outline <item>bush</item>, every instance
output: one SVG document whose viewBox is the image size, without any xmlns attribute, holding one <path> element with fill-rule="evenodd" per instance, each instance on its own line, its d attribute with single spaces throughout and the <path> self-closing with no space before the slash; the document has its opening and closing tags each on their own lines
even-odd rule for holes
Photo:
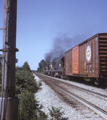
<svg viewBox="0 0 107 120">
<path fill-rule="evenodd" d="M 39 102 L 37 101 L 36 101 L 33 93 L 31 92 L 25 91 L 27 92 L 21 92 L 20 98 L 19 109 L 19 119 L 28 120 L 44 120 L 47 118 L 47 114 L 46 116 L 40 109 L 43 107 L 37 103 Z"/>
<path fill-rule="evenodd" d="M 31 120 L 28 118 L 32 118 L 34 113 L 34 108 L 35 110 L 34 106 L 35 108 L 35 101 L 34 94 L 30 92 L 26 91 L 25 92 L 21 92 L 19 106 L 19 118 L 27 120 Z"/>
<path fill-rule="evenodd" d="M 52 118 L 51 120 L 68 120 L 68 118 L 63 118 L 62 115 L 63 117 L 63 112 L 61 112 L 61 108 L 56 108 L 52 106 L 50 110 L 49 108 L 50 114 Z"/>
<path fill-rule="evenodd" d="M 41 84 L 38 85 L 35 79 L 34 78 L 33 73 L 31 71 L 29 66 L 27 62 L 25 62 L 23 66 L 24 67 L 17 67 L 16 69 L 16 73 L 15 77 L 16 81 L 16 95 L 18 95 L 19 99 L 19 120 L 45 120 L 47 119 L 47 115 L 45 115 L 45 113 L 41 111 L 42 106 L 40 105 L 39 105 L 38 101 L 35 100 L 34 93 L 36 93 L 40 88 Z"/>
<path fill-rule="evenodd" d="M 23 92 L 27 90 L 28 91 L 32 91 L 30 92 L 36 93 L 40 88 L 40 83 L 39 86 L 34 78 L 33 74 L 32 73 L 32 72 L 27 71 L 19 69 L 17 69 L 16 72 L 16 94 L 20 94 L 22 90 Z"/>
</svg>

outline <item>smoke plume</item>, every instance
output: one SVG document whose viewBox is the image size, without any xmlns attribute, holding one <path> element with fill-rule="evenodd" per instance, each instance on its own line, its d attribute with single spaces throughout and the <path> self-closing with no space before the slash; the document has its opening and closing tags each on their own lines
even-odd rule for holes
<svg viewBox="0 0 107 120">
<path fill-rule="evenodd" d="M 78 44 L 85 39 L 82 39 L 85 37 L 81 35 L 82 36 L 78 35 L 73 38 L 70 37 L 66 34 L 62 34 L 64 35 L 60 35 L 56 37 L 53 41 L 53 45 L 51 51 L 45 54 L 45 61 L 47 62 L 51 62 L 56 58 L 60 58 L 64 56 L 65 52 L 73 47 Z"/>
<path fill-rule="evenodd" d="M 68 36 L 66 34 L 62 34 L 64 35 L 58 36 L 54 39 L 53 44 L 51 51 L 45 54 L 45 61 L 48 62 L 52 62 L 52 60 L 56 58 L 60 58 L 64 56 L 64 54 L 67 49 L 72 43 L 71 41 L 73 40 Z"/>
</svg>

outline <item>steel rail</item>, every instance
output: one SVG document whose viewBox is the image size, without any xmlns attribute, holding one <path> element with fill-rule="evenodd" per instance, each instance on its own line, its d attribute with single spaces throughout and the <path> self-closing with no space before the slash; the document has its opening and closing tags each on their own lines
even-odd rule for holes
<svg viewBox="0 0 107 120">
<path fill-rule="evenodd" d="M 57 85 L 56 85 L 49 81 L 46 81 L 49 83 L 58 89 L 59 89 L 72 97 L 82 103 L 88 107 L 101 116 L 106 120 L 107 120 L 107 111 L 106 111 L 95 105 L 90 102 L 89 102 L 86 100 L 68 91 L 63 89 Z"/>
<path fill-rule="evenodd" d="M 89 93 L 92 93 L 107 98 L 107 95 L 101 94 L 102 93 L 95 92 L 87 89 L 89 89 L 81 88 L 82 87 L 76 86 L 76 85 L 72 85 L 72 83 L 70 84 L 70 83 L 67 83 L 67 81 L 62 81 L 61 79 L 58 78 L 56 78 L 42 74 L 39 74 L 39 75 L 43 75 L 43 76 L 56 80 L 63 82 L 63 83 L 71 86 L 82 91 L 89 92 Z M 37 73 L 38 74 L 38 73 Z"/>
<path fill-rule="evenodd" d="M 96 92 L 83 88 L 80 87 L 75 85 L 70 84 L 62 81 L 64 83 L 66 83 L 66 84 L 71 86 L 82 91 L 83 91 L 95 94 L 103 97 L 107 98 L 107 95 L 106 95 Z"/>
</svg>

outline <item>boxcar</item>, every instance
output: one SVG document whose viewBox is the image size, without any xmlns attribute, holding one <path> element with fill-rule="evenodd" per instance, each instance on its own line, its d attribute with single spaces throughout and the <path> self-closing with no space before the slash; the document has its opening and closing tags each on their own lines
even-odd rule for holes
<svg viewBox="0 0 107 120">
<path fill-rule="evenodd" d="M 65 75 L 70 77 L 73 76 L 77 77 L 90 78 L 97 82 L 99 84 L 105 84 L 106 81 L 107 83 L 107 33 L 99 33 L 86 40 L 80 44 L 75 47 L 71 49 L 66 52 L 65 53 L 65 64 L 64 62 L 65 68 Z"/>
</svg>

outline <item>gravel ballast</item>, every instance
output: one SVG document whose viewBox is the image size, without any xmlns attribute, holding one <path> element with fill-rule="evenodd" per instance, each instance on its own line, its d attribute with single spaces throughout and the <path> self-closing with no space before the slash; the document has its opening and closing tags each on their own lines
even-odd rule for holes
<svg viewBox="0 0 107 120">
<path fill-rule="evenodd" d="M 82 110 L 78 109 L 77 107 L 73 108 L 72 106 L 67 103 L 66 103 L 60 98 L 58 94 L 54 92 L 51 88 L 42 81 L 34 74 L 35 78 L 37 82 L 41 81 L 42 85 L 41 87 L 42 89 L 38 91 L 35 95 L 35 98 L 39 101 L 41 105 L 43 105 L 42 111 L 43 111 L 49 116 L 48 119 L 49 120 L 50 120 L 51 116 L 49 114 L 49 107 L 51 110 L 52 105 L 53 106 L 57 108 L 63 108 L 60 110 L 64 112 L 63 118 L 64 117 L 68 118 L 68 120 L 105 120 L 91 110 L 84 106 L 85 107 L 81 106 L 83 107 Z"/>
</svg>

